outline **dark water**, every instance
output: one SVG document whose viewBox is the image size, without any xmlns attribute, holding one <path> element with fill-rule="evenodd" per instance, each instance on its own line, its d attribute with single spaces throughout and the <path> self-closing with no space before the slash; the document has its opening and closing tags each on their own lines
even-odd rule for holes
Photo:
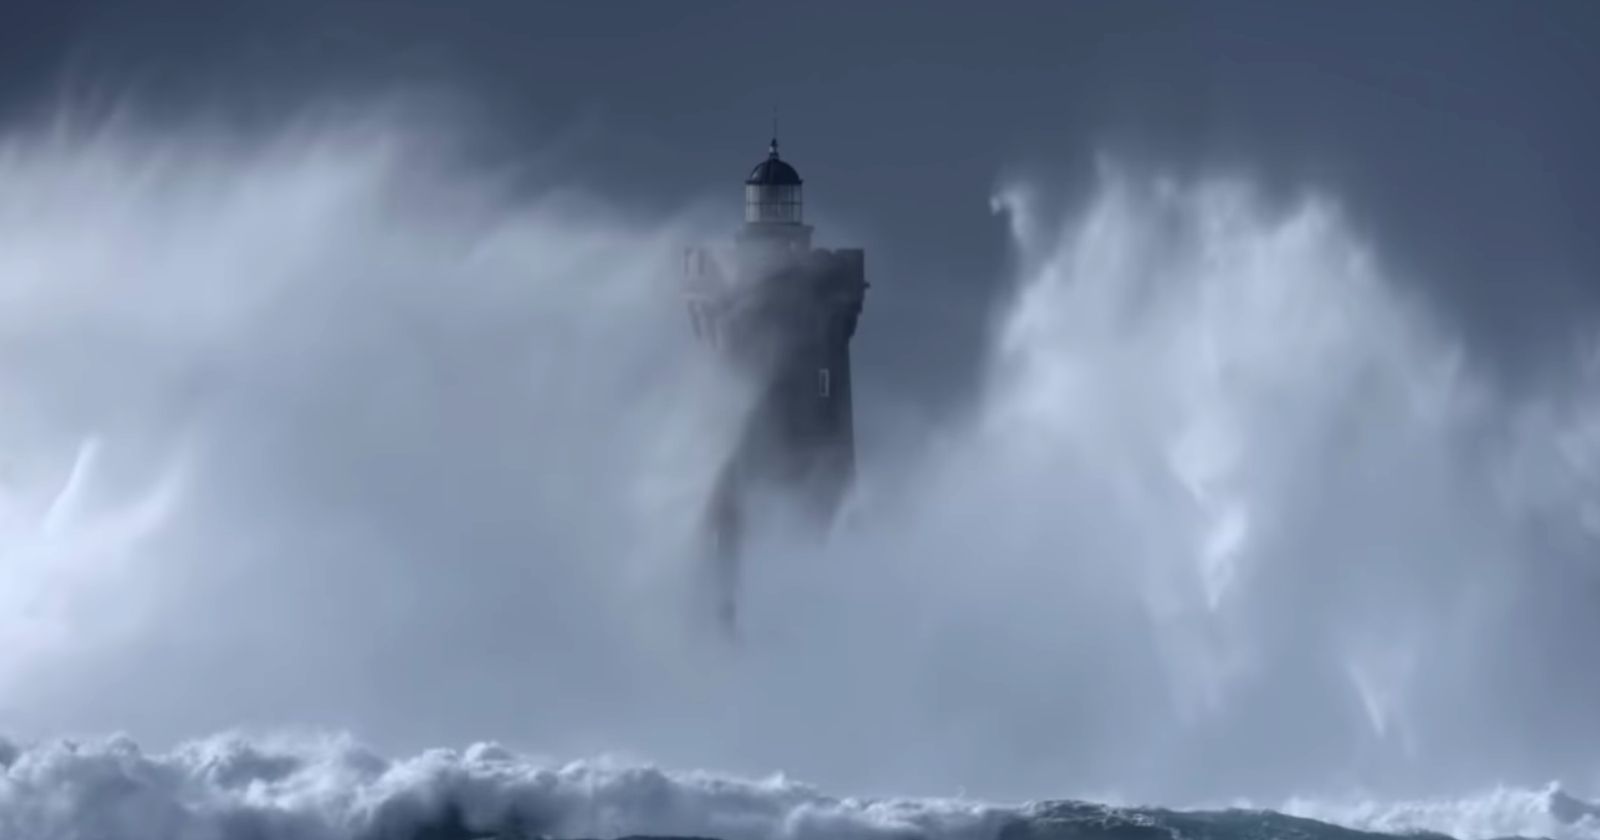
<svg viewBox="0 0 1600 840">
<path fill-rule="evenodd" d="M 1374 840 L 1401 836 L 1413 840 L 1456 840 L 1447 834 L 1423 830 L 1392 833 L 1356 829 L 1312 819 L 1259 809 L 1183 810 L 1140 807 L 1120 807 L 1088 802 L 1065 800 L 1039 803 L 1022 809 L 1001 823 L 993 840 Z M 408 829 L 386 830 L 379 825 L 369 837 L 414 840 L 520 840 L 550 836 L 518 819 L 496 826 L 473 825 L 453 803 L 444 807 L 436 820 Z M 1558 823 L 1568 827 L 1600 818 L 1600 807 L 1558 791 L 1549 795 L 1550 816 Z M 715 838 L 662 835 L 626 835 L 614 840 L 720 840 Z M 902 840 L 921 840 L 925 835 L 907 832 Z M 1508 835 L 1494 840 L 1524 840 L 1524 835 Z"/>
<path fill-rule="evenodd" d="M 1312 840 L 1351 840 L 1396 836 L 1383 833 L 1357 830 L 1314 820 L 1261 810 L 1179 811 L 1151 808 L 1121 808 L 1082 802 L 1054 802 L 1038 806 L 1001 829 L 996 840 L 1067 840 L 1075 838 L 1116 838 L 1120 840 Z M 1398 836 L 1440 838 L 1449 836 L 1428 832 L 1417 832 Z"/>
</svg>

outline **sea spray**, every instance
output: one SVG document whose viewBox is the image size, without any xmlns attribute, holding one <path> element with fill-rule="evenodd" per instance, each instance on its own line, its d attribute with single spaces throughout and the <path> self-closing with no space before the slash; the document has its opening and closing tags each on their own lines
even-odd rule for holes
<svg viewBox="0 0 1600 840">
<path fill-rule="evenodd" d="M 1331 194 L 1270 201 L 1252 184 L 1219 177 L 1174 183 L 1112 168 L 1061 218 L 1001 190 L 1023 272 L 999 314 L 982 387 L 963 411 L 911 445 L 862 444 L 863 495 L 821 551 L 768 533 L 749 564 L 748 637 L 737 651 L 702 644 L 692 631 L 693 577 L 681 553 L 741 402 L 697 361 L 675 292 L 678 248 L 710 236 L 704 213 L 644 220 L 603 198 L 511 190 L 475 163 L 439 152 L 448 125 L 345 113 L 247 140 L 188 125 L 122 126 L 61 137 L 14 125 L 0 142 L 0 445 L 7 467 L 0 575 L 11 611 L 0 620 L 0 713 L 15 738 L 126 730 L 156 749 L 229 727 L 331 726 L 398 753 L 486 738 L 568 757 L 628 750 L 667 765 L 757 775 L 779 768 L 856 795 L 969 793 L 1005 801 L 1110 792 L 1132 802 L 1265 801 L 1366 790 L 1378 801 L 1591 779 L 1600 749 L 1600 679 L 1578 664 L 1600 621 L 1591 599 L 1592 418 L 1582 377 L 1555 365 L 1540 394 L 1514 397 L 1476 369 L 1472 352 L 1354 233 Z M 46 516 L 88 440 L 95 454 L 65 518 Z M 897 375 L 861 357 L 859 410 L 875 412 L 872 382 Z M 916 295 L 915 278 L 875 278 L 875 294 Z M 49 603 L 49 633 L 26 608 Z M 909 329 L 884 316 L 862 329 Z"/>
</svg>

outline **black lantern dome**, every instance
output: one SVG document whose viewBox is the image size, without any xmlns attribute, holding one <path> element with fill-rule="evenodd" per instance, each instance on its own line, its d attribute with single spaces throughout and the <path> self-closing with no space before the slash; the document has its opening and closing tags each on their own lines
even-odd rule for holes
<svg viewBox="0 0 1600 840">
<path fill-rule="evenodd" d="M 795 167 L 780 159 L 778 151 L 778 142 L 775 137 L 770 143 L 768 157 L 754 167 L 745 183 L 754 186 L 798 186 L 803 183 Z"/>
<path fill-rule="evenodd" d="M 746 222 L 752 224 L 797 224 L 801 222 L 802 180 L 796 169 L 779 157 L 777 138 L 772 138 L 767 158 L 756 165 L 745 182 Z"/>
</svg>

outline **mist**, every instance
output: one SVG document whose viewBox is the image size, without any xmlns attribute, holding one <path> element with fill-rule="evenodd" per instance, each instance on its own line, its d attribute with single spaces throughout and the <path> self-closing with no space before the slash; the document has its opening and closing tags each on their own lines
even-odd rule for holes
<svg viewBox="0 0 1600 840">
<path fill-rule="evenodd" d="M 341 731 L 391 753 L 490 740 L 562 760 L 600 755 L 756 776 L 776 771 L 863 795 L 1076 796 L 1171 803 L 1343 795 L 1459 795 L 1497 785 L 1596 787 L 1600 678 L 1582 665 L 1596 629 L 1597 442 L 1591 356 L 1583 346 L 1514 397 L 1363 239 L 1334 191 L 1308 186 L 1288 196 L 1224 174 L 1176 182 L 1106 162 L 1086 194 L 1064 195 L 1049 183 L 1001 183 L 993 207 L 1008 223 L 1017 275 L 989 333 L 980 389 L 951 419 L 898 431 L 903 408 L 873 398 L 871 359 L 862 378 L 862 480 L 843 520 L 821 549 L 777 529 L 762 536 L 745 571 L 740 644 L 729 647 L 705 632 L 692 531 L 743 401 L 694 344 L 676 294 L 680 247 L 725 236 L 727 222 L 694 205 L 669 218 L 642 218 L 620 196 L 508 188 L 505 173 L 472 162 L 451 127 L 408 112 L 302 118 L 269 136 L 232 134 L 223 122 L 14 125 L 0 151 L 0 723 L 17 740 L 123 732 L 159 749 L 216 731 Z M 871 276 L 863 332 L 880 300 L 916 293 L 913 279 Z"/>
<path fill-rule="evenodd" d="M 201 126 L 180 131 L 124 129 L 13 136 L 6 152 L 6 361 L 8 485 L 8 575 L 17 575 L 6 634 L 42 649 L 4 658 L 6 716 L 28 732 L 118 726 L 167 741 L 206 727 L 302 722 L 428 739 L 497 707 L 499 720 L 558 714 L 563 704 L 629 694 L 613 657 L 661 607 L 648 561 L 629 555 L 686 532 L 691 518 L 672 509 L 716 463 L 716 387 L 697 383 L 668 282 L 688 229 L 678 222 L 635 226 L 580 196 L 550 193 L 516 204 L 450 157 L 413 118 L 379 114 L 358 122 L 304 124 L 257 142 Z"/>
</svg>

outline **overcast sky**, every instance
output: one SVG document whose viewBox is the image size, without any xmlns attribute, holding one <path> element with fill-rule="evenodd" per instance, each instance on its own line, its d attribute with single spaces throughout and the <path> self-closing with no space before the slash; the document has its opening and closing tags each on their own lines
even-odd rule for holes
<svg viewBox="0 0 1600 840">
<path fill-rule="evenodd" d="M 1592 81 L 1600 76 L 1600 11 L 1591 3 L 1282 3 L 1013 2 L 977 10 L 968 3 L 758 3 L 286 2 L 231 4 L 162 1 L 13 7 L 0 38 L 0 92 L 13 109 L 136 99 L 145 110 L 224 107 L 234 117 L 270 120 L 309 100 L 385 91 L 444 96 L 476 113 L 485 154 L 542 161 L 553 174 L 654 213 L 706 200 L 723 202 L 734 224 L 741 176 L 762 152 L 776 107 L 785 152 L 808 180 L 808 210 L 824 241 L 867 246 L 873 291 L 858 354 L 868 388 L 937 408 L 969 383 L 980 330 L 1006 277 L 1004 225 L 990 213 L 988 199 L 1009 174 L 1049 172 L 1061 183 L 1081 182 L 1098 153 L 1178 172 L 1229 170 L 1250 173 L 1274 189 L 1317 188 L 1336 197 L 1396 271 L 1442 301 L 1484 361 L 1517 373 L 1520 362 L 1561 351 L 1600 302 L 1600 242 L 1592 232 L 1600 201 L 1600 103 Z"/>
</svg>

